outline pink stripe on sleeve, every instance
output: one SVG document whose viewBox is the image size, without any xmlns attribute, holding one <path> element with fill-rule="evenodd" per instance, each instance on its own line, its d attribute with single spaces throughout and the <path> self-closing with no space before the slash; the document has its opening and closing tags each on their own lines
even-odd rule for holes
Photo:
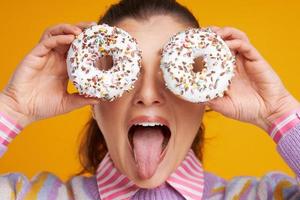
<svg viewBox="0 0 300 200">
<path fill-rule="evenodd" d="M 0 113 L 0 144 L 6 146 L 10 143 L 13 138 L 15 138 L 22 129 L 22 127 L 16 123 L 16 121 L 11 118 L 7 115 L 1 112 Z"/>
<path fill-rule="evenodd" d="M 0 138 L 0 144 L 4 144 L 2 145 L 6 146 L 10 143 L 9 142 L 1 137 Z"/>
<path fill-rule="evenodd" d="M 2 112 L 0 112 L 0 116 L 4 117 L 4 118 L 16 127 L 17 129 L 21 130 L 24 128 L 16 122 L 16 121 L 6 114 Z"/>
<path fill-rule="evenodd" d="M 10 129 L 2 123 L 0 121 L 0 130 L 5 133 L 5 134 L 11 138 L 12 138 L 16 137 L 18 133 L 13 130 Z"/>
<path fill-rule="evenodd" d="M 285 114 L 274 121 L 269 130 L 268 133 L 274 141 L 277 144 L 282 137 L 287 133 L 289 129 L 293 128 L 296 124 L 300 123 L 300 108 L 296 109 L 295 109 Z"/>
<path fill-rule="evenodd" d="M 296 124 L 300 123 L 300 120 L 297 118 L 294 119 L 290 122 L 281 128 L 280 131 L 276 132 L 276 133 L 273 138 L 274 142 L 275 140 L 276 145 L 279 141 L 289 129 L 293 128 Z"/>
</svg>

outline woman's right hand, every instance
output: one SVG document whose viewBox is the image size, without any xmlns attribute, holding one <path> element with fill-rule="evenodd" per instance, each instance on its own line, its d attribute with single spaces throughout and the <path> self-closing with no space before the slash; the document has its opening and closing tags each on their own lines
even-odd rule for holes
<svg viewBox="0 0 300 200">
<path fill-rule="evenodd" d="M 0 111 L 5 112 L 17 121 L 23 127 L 32 122 L 38 120 L 51 117 L 72 111 L 83 106 L 92 104 L 96 104 L 100 101 L 95 98 L 89 98 L 81 96 L 77 93 L 71 94 L 67 93 L 68 77 L 66 63 L 66 55 L 71 43 L 75 38 L 75 36 L 81 33 L 83 29 L 96 24 L 84 22 L 76 25 L 64 24 L 57 25 L 46 30 L 38 44 L 24 59 L 19 65 L 4 90 L 0 94 Z"/>
</svg>

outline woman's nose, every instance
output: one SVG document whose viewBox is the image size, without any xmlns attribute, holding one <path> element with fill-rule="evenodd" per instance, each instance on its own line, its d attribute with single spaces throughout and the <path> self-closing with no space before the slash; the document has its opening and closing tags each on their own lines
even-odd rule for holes
<svg viewBox="0 0 300 200">
<path fill-rule="evenodd" d="M 161 105 L 166 102 L 165 101 L 165 90 L 166 90 L 164 82 L 162 73 L 158 65 L 154 66 L 146 65 L 147 64 L 142 64 L 140 75 L 137 82 L 135 86 L 134 95 L 134 101 L 133 101 L 135 105 L 152 106 L 156 106 Z"/>
</svg>

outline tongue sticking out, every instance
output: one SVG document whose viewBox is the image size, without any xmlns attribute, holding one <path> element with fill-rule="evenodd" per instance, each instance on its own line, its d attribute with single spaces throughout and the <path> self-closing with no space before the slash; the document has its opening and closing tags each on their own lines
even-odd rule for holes
<svg viewBox="0 0 300 200">
<path fill-rule="evenodd" d="M 143 179 L 147 179 L 153 176 L 158 166 L 160 160 L 160 156 L 162 151 L 162 145 L 164 138 L 162 131 L 159 127 L 140 127 L 135 130 L 135 132 L 133 136 L 133 140 L 134 148 L 133 148 L 135 159 L 137 166 L 139 176 Z"/>
</svg>

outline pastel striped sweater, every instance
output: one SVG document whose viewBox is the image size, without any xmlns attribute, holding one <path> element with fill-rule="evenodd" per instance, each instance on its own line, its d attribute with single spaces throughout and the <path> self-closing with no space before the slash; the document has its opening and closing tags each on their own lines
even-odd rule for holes
<svg viewBox="0 0 300 200">
<path fill-rule="evenodd" d="M 295 177 L 291 177 L 282 172 L 276 171 L 269 172 L 260 178 L 249 176 L 239 176 L 226 180 L 211 173 L 203 171 L 203 194 L 201 198 L 186 196 L 168 181 L 156 188 L 152 189 L 139 189 L 129 198 L 109 198 L 112 199 L 152 199 L 150 200 L 161 199 L 171 200 L 184 199 L 233 200 L 237 199 L 244 200 L 267 200 L 272 199 L 279 200 L 283 199 L 296 200 L 300 199 L 300 187 L 299 182 L 300 178 L 300 114 L 299 110 L 290 112 L 278 119 L 270 129 L 269 133 L 271 137 L 277 144 L 277 150 L 282 157 L 295 173 Z M 106 198 L 101 198 L 101 188 L 98 187 L 97 180 L 97 175 L 88 177 L 82 176 L 76 176 L 70 179 L 66 182 L 62 182 L 58 177 L 49 172 L 40 172 L 30 180 L 22 174 L 18 173 L 8 173 L 0 175 L 0 200 L 8 200 L 15 199 L 19 200 L 24 199 L 52 200 L 56 199 L 63 200 L 102 200 Z M 17 134 L 21 127 L 16 126 L 12 127 L 13 120 L 3 114 L 0 117 L 0 156 L 2 156 L 7 149 L 8 145 Z"/>
</svg>

